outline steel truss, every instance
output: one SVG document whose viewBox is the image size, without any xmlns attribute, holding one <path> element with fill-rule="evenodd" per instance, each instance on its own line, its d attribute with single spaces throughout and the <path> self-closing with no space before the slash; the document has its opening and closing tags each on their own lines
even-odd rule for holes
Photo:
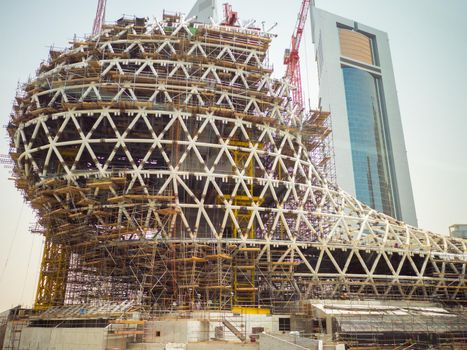
<svg viewBox="0 0 467 350">
<path fill-rule="evenodd" d="M 120 301 L 130 299 L 147 308 L 206 308 L 227 309 L 236 304 L 268 306 L 280 310 L 303 298 L 350 298 L 354 297 L 465 300 L 466 242 L 415 228 L 373 210 L 329 182 L 323 174 L 328 158 L 320 152 L 329 130 L 326 126 L 327 113 L 315 112 L 311 118 L 302 118 L 301 108 L 290 101 L 292 87 L 288 81 L 273 79 L 271 68 L 263 65 L 272 35 L 255 29 L 195 23 L 193 19 L 166 15 L 162 20 L 122 19 L 115 24 L 104 26 L 100 34 L 78 41 L 63 52 L 51 51 L 49 60 L 40 66 L 36 78 L 26 84 L 17 98 L 8 128 L 12 141 L 17 186 L 37 211 L 50 243 L 67 249 L 69 265 L 57 279 L 66 283 L 48 283 L 60 287 L 43 297 L 42 306 L 103 300 Z M 54 266 L 42 265 L 41 284 Z"/>
</svg>

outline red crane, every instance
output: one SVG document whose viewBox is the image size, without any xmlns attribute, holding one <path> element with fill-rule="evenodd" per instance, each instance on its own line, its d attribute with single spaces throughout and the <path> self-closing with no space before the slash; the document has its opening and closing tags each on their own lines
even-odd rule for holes
<svg viewBox="0 0 467 350">
<path fill-rule="evenodd" d="M 98 4 L 95 18 L 94 20 L 92 34 L 94 35 L 99 34 L 101 30 L 104 23 L 105 18 L 106 0 L 98 0 Z"/>
<path fill-rule="evenodd" d="M 287 49 L 284 56 L 284 63 L 287 67 L 285 75 L 296 88 L 292 93 L 292 98 L 293 102 L 303 107 L 303 97 L 301 77 L 300 62 L 299 51 L 302 37 L 311 3 L 312 0 L 302 0 L 302 2 L 296 25 L 292 36 L 290 49 Z"/>
<path fill-rule="evenodd" d="M 238 13 L 235 11 L 233 11 L 232 7 L 229 3 L 225 3 L 223 4 L 224 10 L 224 20 L 222 24 L 224 25 L 231 26 L 235 26 L 237 23 L 238 17 Z"/>
</svg>

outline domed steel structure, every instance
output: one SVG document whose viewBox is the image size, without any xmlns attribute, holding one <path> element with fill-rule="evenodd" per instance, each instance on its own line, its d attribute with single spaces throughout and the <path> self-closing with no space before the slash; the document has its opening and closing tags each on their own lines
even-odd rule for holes
<svg viewBox="0 0 467 350">
<path fill-rule="evenodd" d="M 36 76 L 19 91 L 8 128 L 12 141 L 16 183 L 36 210 L 46 241 L 36 303 L 37 308 L 102 300 L 120 301 L 129 300 L 148 309 L 228 309 L 238 304 L 283 310 L 304 298 L 379 298 L 465 300 L 466 241 L 423 231 L 370 209 L 328 181 L 324 175 L 328 158 L 321 152 L 324 139 L 328 136 L 327 113 L 315 112 L 306 115 L 291 102 L 289 82 L 272 78 L 265 59 L 273 35 L 254 28 L 200 23 L 179 15 L 164 14 L 162 21 L 126 17 L 104 27 L 100 34 L 75 41 L 66 51 L 51 51 L 48 61 L 41 65 Z"/>
</svg>

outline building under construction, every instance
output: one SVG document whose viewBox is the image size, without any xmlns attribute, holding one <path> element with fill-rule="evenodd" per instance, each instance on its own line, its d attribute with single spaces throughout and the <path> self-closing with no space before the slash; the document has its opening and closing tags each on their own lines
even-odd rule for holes
<svg viewBox="0 0 467 350">
<path fill-rule="evenodd" d="M 348 344 L 374 346 L 378 334 L 400 332 L 393 345 L 404 344 L 409 337 L 403 334 L 424 334 L 424 342 L 435 334 L 438 342 L 463 344 L 467 328 L 461 305 L 466 302 L 466 240 L 439 235 L 412 227 L 367 207 L 334 185 L 327 175 L 332 173 L 329 113 L 318 111 L 307 112 L 291 98 L 294 87 L 288 79 L 274 79 L 266 58 L 273 34 L 248 24 L 243 26 L 236 21 L 205 22 L 176 13 L 164 13 L 162 19 L 122 18 L 61 51 L 51 50 L 48 60 L 41 64 L 35 77 L 20 87 L 8 126 L 16 185 L 35 209 L 45 242 L 35 305 L 37 315 L 28 317 L 29 327 L 57 327 L 70 318 L 78 322 L 103 322 L 102 327 L 119 325 L 119 336 L 136 340 L 149 334 L 141 325 L 160 317 L 212 317 L 243 343 L 249 336 L 248 321 L 242 320 L 244 334 L 224 315 L 282 316 L 290 321 L 277 321 L 278 331 L 294 330 L 294 323 L 312 333 L 339 334 Z M 352 307 L 366 310 L 364 321 L 383 328 L 373 328 L 373 336 L 365 325 L 352 329 Z M 437 328 L 420 316 L 426 311 L 428 320 L 445 316 L 454 326 Z M 395 311 L 405 307 L 405 327 L 394 331 Z M 200 339 L 209 341 L 213 336 L 208 325 Z M 418 328 L 406 326 L 416 318 L 424 324 Z M 139 320 L 125 320 L 130 312 L 138 312 Z M 381 307 L 372 312 L 365 300 Z M 457 311 L 446 311 L 446 305 L 457 306 Z M 8 347 L 13 350 L 16 339 L 11 337 Z M 383 331 L 385 312 L 389 327 Z M 338 315 L 328 310 L 348 310 Z M 18 313 L 11 317 L 20 323 Z"/>
</svg>

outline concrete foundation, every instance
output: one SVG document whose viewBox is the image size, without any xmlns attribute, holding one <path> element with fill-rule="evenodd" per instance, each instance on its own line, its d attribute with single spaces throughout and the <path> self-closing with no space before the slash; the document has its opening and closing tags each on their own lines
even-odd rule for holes
<svg viewBox="0 0 467 350">
<path fill-rule="evenodd" d="M 323 346 L 321 341 L 305 338 L 295 337 L 292 335 L 279 336 L 264 333 L 260 335 L 259 344 L 259 350 L 305 350 L 303 349 L 312 350 L 323 350 Z"/>
<path fill-rule="evenodd" d="M 235 343 L 217 342 L 213 342 L 205 343 L 197 343 L 187 344 L 187 350 L 259 350 L 260 348 L 259 343 L 249 343 L 245 344 Z"/>
<path fill-rule="evenodd" d="M 91 350 L 101 350 L 106 348 L 106 338 L 107 330 L 102 328 L 29 328 L 25 327 L 21 332 L 20 344 L 19 348 L 23 349 L 46 350 L 50 349 L 59 350 L 78 350 L 82 349 Z M 4 344 L 4 349 L 11 348 L 12 344 Z"/>
<path fill-rule="evenodd" d="M 51 349 L 60 350 L 70 349 L 103 350 L 110 349 L 114 350 L 139 349 L 155 350 L 178 349 L 226 349 L 259 349 L 259 344 L 254 342 L 261 332 L 279 332 L 279 319 L 289 319 L 290 316 L 255 314 L 213 313 L 207 314 L 203 313 L 190 315 L 193 318 L 163 318 L 146 322 L 139 329 L 135 323 L 128 326 L 121 324 L 110 324 L 106 327 L 98 328 L 85 327 L 81 328 L 67 328 L 59 323 L 55 326 L 32 326 L 28 327 L 26 323 L 19 332 L 13 322 L 6 325 L 4 349 L 18 348 L 41 350 Z"/>
<path fill-rule="evenodd" d="M 170 320 L 150 321 L 145 324 L 145 342 L 152 343 L 186 343 L 206 341 L 209 340 L 209 332 L 210 328 L 208 320 L 196 320 L 180 319 L 178 320 Z"/>
<path fill-rule="evenodd" d="M 222 312 L 175 313 L 150 320 L 141 320 L 138 315 L 130 315 L 126 318 L 116 319 L 81 317 L 83 318 L 49 318 L 25 317 L 18 319 L 12 319 L 3 324 L 5 339 L 2 350 L 21 349 L 45 350 L 49 349 L 60 350 L 64 349 L 109 350 L 227 350 L 233 349 L 258 350 L 296 350 L 300 349 L 323 350 L 335 350 L 338 343 L 356 346 L 360 343 L 373 345 L 403 343 L 416 341 L 419 350 L 426 344 L 465 344 L 463 336 L 465 332 L 465 315 L 454 313 L 455 309 L 447 310 L 435 304 L 414 302 L 407 304 L 396 302 L 316 300 L 308 300 L 305 304 L 305 312 L 300 315 L 280 315 Z"/>
<path fill-rule="evenodd" d="M 259 343 L 249 343 L 245 344 L 212 341 L 210 342 L 205 342 L 184 344 L 184 350 L 260 350 Z M 173 345 L 169 344 L 130 344 L 127 348 L 129 350 L 168 350 Z M 169 350 L 174 350 L 173 347 Z M 183 348 L 176 348 L 177 350 Z"/>
</svg>

